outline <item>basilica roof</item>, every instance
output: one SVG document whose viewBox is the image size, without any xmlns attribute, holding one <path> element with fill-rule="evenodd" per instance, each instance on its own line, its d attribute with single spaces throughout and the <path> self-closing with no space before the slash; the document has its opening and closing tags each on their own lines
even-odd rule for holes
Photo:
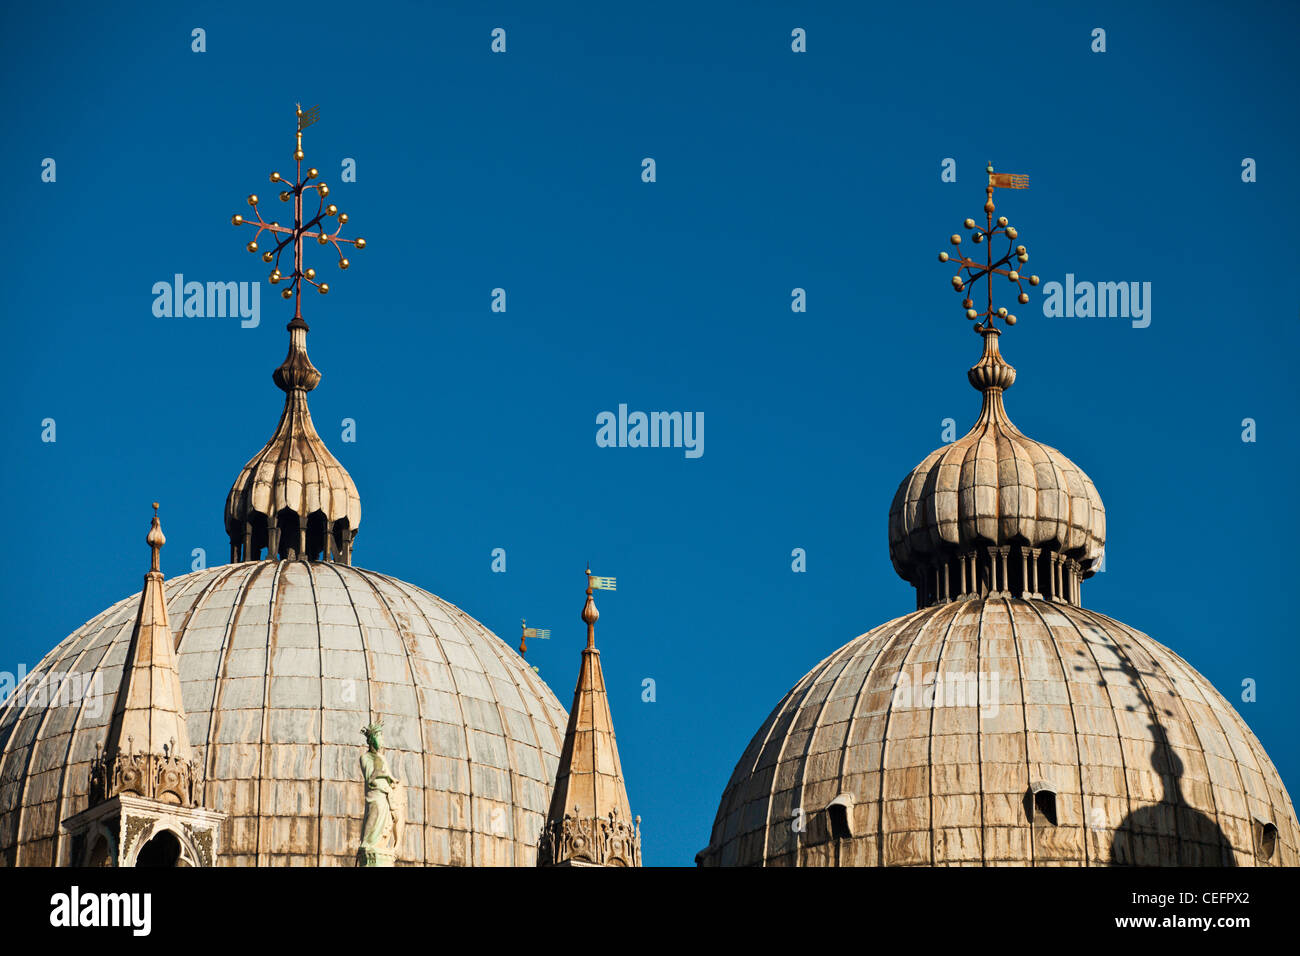
<svg viewBox="0 0 1300 956">
<path fill-rule="evenodd" d="M 809 671 L 776 706 L 747 746 L 722 796 L 702 865 L 1124 865 L 1297 865 L 1300 861 L 1300 827 L 1287 791 L 1265 750 L 1230 704 L 1181 657 L 1143 633 L 1098 613 L 1063 603 L 1005 597 L 937 604 L 889 622 L 847 643 Z"/>
<path fill-rule="evenodd" d="M 376 572 L 329 562 L 259 561 L 209 568 L 164 583 L 190 744 L 203 769 L 203 804 L 230 816 L 222 865 L 354 864 L 363 812 L 358 756 L 363 748 L 362 726 L 383 718 L 387 759 L 410 796 L 402 862 L 417 864 L 533 865 L 566 724 L 565 711 L 538 675 L 501 639 L 461 610 L 422 589 Z M 90 766 L 106 736 L 141 600 L 138 594 L 113 605 L 56 646 L 0 710 L 0 864 L 46 865 L 66 860 L 67 844 L 58 824 L 87 805 Z M 93 690 L 85 701 L 67 706 L 68 687 Z"/>
<path fill-rule="evenodd" d="M 296 176 L 270 175 L 294 210 L 292 227 L 263 219 L 257 195 L 248 196 L 251 217 L 232 216 L 233 225 L 257 229 L 246 248 L 272 265 L 270 279 L 294 305 L 287 356 L 271 377 L 286 396 L 279 423 L 262 449 L 240 471 L 225 501 L 231 563 L 164 581 L 158 565 L 163 538 L 156 512 L 148 538 L 153 557 L 144 592 L 118 602 L 60 642 L 0 707 L 0 865 L 78 864 L 66 824 L 73 817 L 79 827 L 120 795 L 157 805 L 184 807 L 221 821 L 220 846 L 200 855 L 224 865 L 353 864 L 358 860 L 366 787 L 359 764 L 366 726 L 383 724 L 384 760 L 401 784 L 406 820 L 393 856 L 400 865 L 534 865 L 568 722 L 567 714 L 535 670 L 487 628 L 451 604 L 415 586 L 352 564 L 361 513 L 358 488 L 313 427 L 306 397 L 323 379 L 307 355 L 304 289 L 330 290 L 304 260 L 311 245 L 331 247 L 341 270 L 350 266 L 342 247 L 365 248 L 365 241 L 340 236 L 348 215 L 324 201 L 329 189 L 303 161 L 302 133 L 318 114 L 298 108 Z M 583 764 L 570 759 L 569 790 L 580 792 Z M 128 865 L 138 857 L 110 841 Z M 593 803 L 585 812 L 606 814 L 610 807 Z M 625 793 L 618 806 L 628 827 Z M 303 199 L 318 201 L 314 216 Z"/>
<path fill-rule="evenodd" d="M 983 401 L 970 433 L 931 454 L 902 481 L 889 512 L 888 539 L 893 566 L 916 590 L 916 610 L 851 640 L 807 673 L 784 697 L 750 741 L 721 798 L 709 844 L 696 858 L 701 865 L 1297 865 L 1300 861 L 1300 823 L 1276 769 L 1241 717 L 1207 680 L 1170 649 L 1129 626 L 1082 607 L 1081 582 L 1099 571 L 1106 537 L 1105 508 L 1090 478 L 1059 451 L 1028 438 L 1010 422 L 1002 398 L 1017 376 L 1000 354 L 998 321 L 1016 324 L 988 287 L 985 311 L 975 309 L 971 287 L 998 276 L 1018 285 L 1028 254 L 1005 217 L 994 220 L 994 188 L 1024 188 L 1024 177 L 997 175 L 989 165 L 985 225 L 964 221 L 984 259 L 939 254 L 960 269 L 951 281 L 983 342 L 983 354 L 967 375 Z M 991 246 L 1008 241 L 999 258 Z"/>
</svg>

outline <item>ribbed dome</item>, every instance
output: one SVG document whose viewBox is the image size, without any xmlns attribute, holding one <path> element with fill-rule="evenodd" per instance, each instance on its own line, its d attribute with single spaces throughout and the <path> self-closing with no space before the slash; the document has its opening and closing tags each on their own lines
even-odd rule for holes
<svg viewBox="0 0 1300 956">
<path fill-rule="evenodd" d="M 935 605 L 885 624 L 845 645 L 810 671 L 783 699 L 750 742 L 723 795 L 702 865 L 896 865 L 993 864 L 1297 865 L 1300 830 L 1289 796 L 1262 746 L 1226 700 L 1182 658 L 1146 635 L 1095 612 L 1062 603 L 991 598 Z"/>
<path fill-rule="evenodd" d="M 284 408 L 272 438 L 243 468 L 228 493 L 224 523 L 232 544 L 232 561 L 256 559 L 265 547 L 271 556 L 288 557 L 334 558 L 350 564 L 352 542 L 359 528 L 361 516 L 360 496 L 353 480 L 317 434 L 308 409 L 307 394 L 322 378 L 306 353 L 305 337 L 309 326 L 298 317 L 289 323 L 290 349 L 284 361 L 273 373 L 274 382 L 287 393 Z"/>
<path fill-rule="evenodd" d="M 262 561 L 211 568 L 165 582 L 190 743 L 203 768 L 205 805 L 230 816 L 221 865 L 354 864 L 364 811 L 358 756 L 364 748 L 361 727 L 382 718 L 389 765 L 403 782 L 409 801 L 403 864 L 533 865 L 567 721 L 564 709 L 534 671 L 496 636 L 456 607 L 408 583 L 341 564 Z M 59 823 L 86 807 L 90 765 L 107 733 L 140 600 L 138 595 L 122 600 L 80 628 L 51 651 L 0 711 L 0 863 L 34 865 L 68 862 L 69 845 Z M 88 680 L 94 693 L 82 704 L 58 699 L 58 687 L 77 687 Z M 62 686 L 52 673 L 78 675 Z"/>
<path fill-rule="evenodd" d="M 1059 451 L 1025 436 L 1010 422 L 1003 404 L 1003 391 L 1015 381 L 1015 370 L 999 356 L 997 328 L 984 329 L 984 354 L 968 374 L 971 384 L 984 395 L 980 416 L 967 435 L 931 453 L 901 482 L 888 515 L 890 556 L 897 573 L 924 593 L 920 605 L 971 591 L 981 569 L 973 569 L 969 586 L 962 588 L 955 579 L 968 568 L 962 557 L 978 555 L 982 564 L 988 548 L 1015 547 L 1047 551 L 1031 558 L 1049 565 L 1053 554 L 1066 563 L 1066 579 L 1060 589 L 1033 586 L 1033 573 L 1021 580 L 1019 555 L 1011 555 L 1001 588 L 997 585 L 998 567 L 992 568 L 993 590 L 1035 596 L 1047 591 L 1078 604 L 1070 574 L 1084 579 L 1093 573 L 1105 546 L 1105 509 L 1091 478 Z M 935 572 L 948 572 L 949 582 L 935 584 Z M 1044 566 L 1044 580 L 1052 576 Z"/>
</svg>

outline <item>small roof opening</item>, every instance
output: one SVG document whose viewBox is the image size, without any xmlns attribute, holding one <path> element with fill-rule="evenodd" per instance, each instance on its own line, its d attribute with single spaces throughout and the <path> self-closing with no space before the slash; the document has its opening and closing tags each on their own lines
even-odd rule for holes
<svg viewBox="0 0 1300 956">
<path fill-rule="evenodd" d="M 853 796 L 848 793 L 841 793 L 834 798 L 826 808 L 830 825 L 831 840 L 849 839 L 853 837 L 853 809 L 855 802 Z"/>
</svg>

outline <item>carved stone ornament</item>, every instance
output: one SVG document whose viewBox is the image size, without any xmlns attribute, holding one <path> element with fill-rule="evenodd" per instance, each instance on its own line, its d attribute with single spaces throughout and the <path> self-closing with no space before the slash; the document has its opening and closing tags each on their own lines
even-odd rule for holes
<svg viewBox="0 0 1300 956">
<path fill-rule="evenodd" d="M 543 827 L 540 837 L 538 851 L 538 865 L 558 865 L 566 862 L 602 866 L 641 866 L 640 818 L 630 822 L 622 820 L 617 810 L 611 810 L 607 816 L 598 818 L 575 818 L 573 814 L 566 813 L 561 823 L 553 822 Z"/>
</svg>

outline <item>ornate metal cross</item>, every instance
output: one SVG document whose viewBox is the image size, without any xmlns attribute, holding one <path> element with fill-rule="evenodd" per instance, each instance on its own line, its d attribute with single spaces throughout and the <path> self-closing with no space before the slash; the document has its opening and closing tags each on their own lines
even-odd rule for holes
<svg viewBox="0 0 1300 956">
<path fill-rule="evenodd" d="M 995 274 L 1007 277 L 1019 289 L 1018 302 L 1023 305 L 1029 302 L 1029 296 L 1024 290 L 1019 269 L 1029 258 L 1024 245 L 1013 245 L 1018 235 L 1005 216 L 994 221 L 993 191 L 996 187 L 1019 189 L 1028 188 L 1028 177 L 1020 174 L 996 174 L 990 161 L 987 168 L 988 182 L 986 189 L 987 200 L 984 208 L 987 219 L 986 229 L 980 230 L 974 219 L 966 218 L 963 226 L 972 232 L 971 239 L 977 244 L 985 244 L 987 260 L 982 265 L 958 251 L 953 255 L 942 251 L 938 257 L 940 262 L 957 261 L 960 272 L 951 280 L 955 291 L 964 292 L 982 278 L 986 280 L 987 304 L 983 314 L 977 311 L 969 293 L 961 305 L 968 320 L 979 320 L 974 327 L 976 333 L 995 326 L 994 318 L 1004 319 L 1008 325 L 1014 325 L 1017 318 L 1004 307 L 994 308 L 991 276 Z M 1009 244 L 1006 254 L 994 262 L 991 242 L 998 235 L 1006 236 Z M 959 247 L 962 241 L 960 234 L 954 234 L 949 238 L 953 246 Z M 1039 276 L 1032 275 L 1027 278 L 1031 286 L 1039 285 Z M 1016 265 L 1009 265 L 1014 257 Z M 961 275 L 960 270 L 965 270 L 966 276 Z"/>
<path fill-rule="evenodd" d="M 319 105 L 304 111 L 298 103 L 296 111 L 297 119 L 296 148 L 293 155 L 296 165 L 295 181 L 290 185 L 277 171 L 270 174 L 270 182 L 291 186 L 278 195 L 282 202 L 293 201 L 294 223 L 292 228 L 282 226 L 277 222 L 265 222 L 258 209 L 259 197 L 253 193 L 247 200 L 256 218 L 255 222 L 247 220 L 240 214 L 232 216 L 232 224 L 256 226 L 258 230 L 245 248 L 255 254 L 259 249 L 258 239 L 264 230 L 279 236 L 273 249 L 263 251 L 262 261 L 275 264 L 268 280 L 274 285 L 286 280 L 290 284 L 281 293 L 283 298 L 295 298 L 295 321 L 301 321 L 301 294 L 303 281 L 313 285 L 323 294 L 329 291 L 329 283 L 316 281 L 315 268 L 304 267 L 303 240 L 315 238 L 320 245 L 332 244 L 339 256 L 338 266 L 345 271 L 351 263 L 342 253 L 341 243 L 349 243 L 359 250 L 365 248 L 366 242 L 363 238 L 349 239 L 340 237 L 342 226 L 348 222 L 348 214 L 340 212 L 334 204 L 324 204 L 330 188 L 323 182 L 311 182 L 319 176 L 317 168 L 310 168 L 302 175 L 302 132 L 319 119 Z M 318 209 L 314 217 L 304 223 L 303 194 L 312 189 L 318 194 Z M 291 275 L 283 275 L 279 267 L 281 254 L 292 245 L 294 265 Z M 336 215 L 338 224 L 332 234 L 328 232 L 325 220 Z"/>
</svg>

